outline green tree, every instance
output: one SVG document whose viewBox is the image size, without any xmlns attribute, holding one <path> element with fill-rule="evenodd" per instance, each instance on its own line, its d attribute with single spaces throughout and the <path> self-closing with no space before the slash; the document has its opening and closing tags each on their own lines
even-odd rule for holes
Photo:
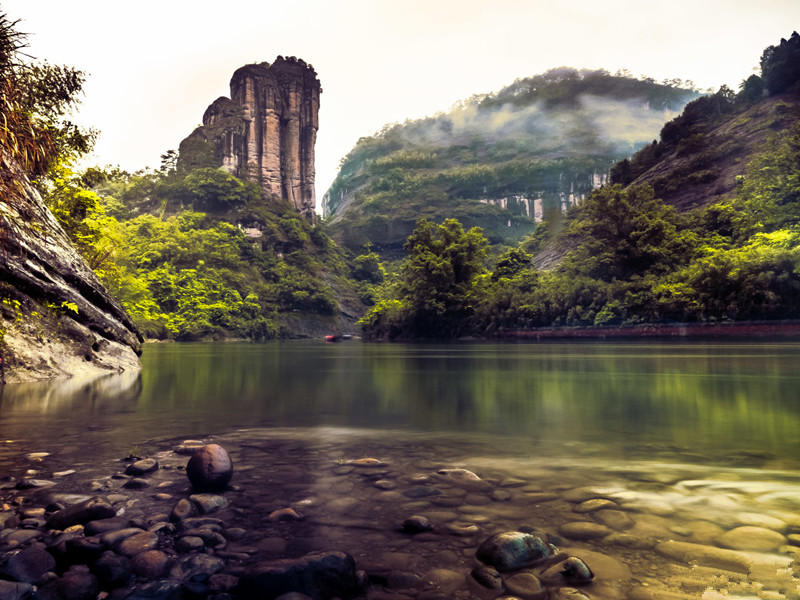
<svg viewBox="0 0 800 600">
<path fill-rule="evenodd" d="M 645 186 L 622 188 L 619 184 L 596 190 L 583 202 L 568 228 L 567 235 L 575 240 L 576 248 L 569 253 L 562 265 L 563 269 L 607 281 L 616 279 L 623 280 L 652 271 L 663 271 L 686 260 L 693 243 L 691 232 L 679 232 L 680 219 L 676 210 L 655 197 L 652 188 Z"/>
<path fill-rule="evenodd" d="M 419 221 L 404 247 L 408 256 L 401 265 L 394 299 L 378 303 L 361 321 L 366 337 L 397 337 L 448 338 L 456 337 L 467 325 L 466 318 L 473 312 L 472 301 L 476 277 L 483 272 L 488 243 L 479 227 L 465 231 L 456 219 L 447 219 L 440 226 L 425 220 Z"/>
</svg>

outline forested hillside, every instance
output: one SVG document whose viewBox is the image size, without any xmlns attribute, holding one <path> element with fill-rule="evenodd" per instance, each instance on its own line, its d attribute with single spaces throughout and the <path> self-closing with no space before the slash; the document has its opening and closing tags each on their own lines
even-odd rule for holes
<svg viewBox="0 0 800 600">
<path fill-rule="evenodd" d="M 624 74 L 561 68 L 520 80 L 496 93 L 472 97 L 443 115 L 388 126 L 374 136 L 362 138 L 342 162 L 341 171 L 323 199 L 323 210 L 335 237 L 354 249 L 367 241 L 379 249 L 399 248 L 420 217 L 435 219 L 457 218 L 466 226 L 479 225 L 493 242 L 512 242 L 531 232 L 544 215 L 564 210 L 604 182 L 611 165 L 654 140 L 663 124 L 678 114 L 683 106 L 698 95 L 689 82 L 640 80 Z"/>
<path fill-rule="evenodd" d="M 287 203 L 263 202 L 258 187 L 215 168 L 202 168 L 179 174 L 174 167 L 175 152 L 164 154 L 161 171 L 130 174 L 114 169 L 90 169 L 80 175 L 65 171 L 55 181 L 50 195 L 53 211 L 111 291 L 118 297 L 149 338 L 187 340 L 234 337 L 260 340 L 284 337 L 318 336 L 331 331 L 349 331 L 364 309 L 343 253 L 319 228 L 315 228 Z"/>
<path fill-rule="evenodd" d="M 407 256 L 393 282 L 384 288 L 382 298 L 362 321 L 366 335 L 373 338 L 452 337 L 463 335 L 494 335 L 503 331 L 555 326 L 593 326 L 651 323 L 800 319 L 800 128 L 798 124 L 800 81 L 800 37 L 796 34 L 765 50 L 760 62 L 762 75 L 746 79 L 736 95 L 725 89 L 689 104 L 683 114 L 663 127 L 659 141 L 613 169 L 616 184 L 604 186 L 568 212 L 564 220 L 548 221 L 519 246 L 510 249 L 487 271 L 486 264 L 488 241 L 478 227 L 467 231 L 454 219 L 439 225 L 425 221 L 419 224 L 405 246 Z M 749 119 L 762 139 L 746 164 L 739 160 L 733 193 L 714 200 L 713 194 L 693 209 L 681 211 L 664 201 L 650 183 L 638 183 L 637 170 L 667 173 L 672 168 L 678 194 L 699 171 L 689 169 L 680 180 L 669 157 L 687 151 L 708 131 L 714 130 L 719 144 L 725 131 L 740 131 L 742 119 Z M 724 171 L 731 155 L 723 149 L 719 155 L 708 151 L 706 169 Z M 668 176 L 661 182 L 669 187 L 674 181 Z M 654 158 L 663 147 L 662 162 Z"/>
</svg>

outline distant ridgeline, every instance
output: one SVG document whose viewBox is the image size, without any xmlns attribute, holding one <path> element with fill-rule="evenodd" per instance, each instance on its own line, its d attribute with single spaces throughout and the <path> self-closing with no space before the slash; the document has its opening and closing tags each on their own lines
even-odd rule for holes
<svg viewBox="0 0 800 600">
<path fill-rule="evenodd" d="M 313 221 L 315 213 L 315 147 L 321 89 L 315 70 L 301 59 L 279 57 L 272 63 L 248 64 L 235 71 L 230 82 L 231 98 L 220 97 L 211 104 L 203 116 L 203 124 L 180 143 L 178 159 L 178 173 L 185 173 L 198 168 L 223 167 L 236 177 L 258 184 L 266 200 L 281 199 L 288 201 L 305 217 Z"/>
<path fill-rule="evenodd" d="M 419 218 L 458 218 L 465 227 L 481 226 L 491 241 L 513 241 L 529 233 L 548 213 L 563 211 L 606 182 L 613 164 L 649 144 L 667 121 L 678 115 L 683 106 L 700 94 L 691 85 L 678 80 L 662 83 L 604 72 L 560 68 L 516 82 L 496 93 L 475 96 L 442 115 L 386 126 L 374 136 L 361 138 L 342 162 L 340 172 L 322 200 L 323 215 L 331 222 L 333 235 L 354 248 L 368 241 L 378 247 L 401 247 Z"/>
</svg>

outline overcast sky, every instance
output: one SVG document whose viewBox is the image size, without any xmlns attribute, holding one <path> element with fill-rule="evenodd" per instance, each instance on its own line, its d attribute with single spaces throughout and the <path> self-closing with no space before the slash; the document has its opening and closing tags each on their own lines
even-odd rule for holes
<svg viewBox="0 0 800 600">
<path fill-rule="evenodd" d="M 39 59 L 75 67 L 89 73 L 77 122 L 101 131 L 93 163 L 117 165 L 129 171 L 159 166 L 161 153 L 174 148 L 200 123 L 205 109 L 217 96 L 228 95 L 231 73 L 242 64 L 274 60 L 277 55 L 301 57 L 315 67 L 323 87 L 316 157 L 317 206 L 335 176 L 339 161 L 360 137 L 374 133 L 385 124 L 432 115 L 473 94 L 495 91 L 519 78 L 557 67 L 623 69 L 660 80 L 670 77 L 693 81 L 699 88 L 715 88 L 725 83 L 734 89 L 756 69 L 762 50 L 800 27 L 800 0 L 449 0 L 138 0 L 132 3 L 109 0 L 0 0 L 0 7 L 29 37 L 29 53 Z"/>
</svg>

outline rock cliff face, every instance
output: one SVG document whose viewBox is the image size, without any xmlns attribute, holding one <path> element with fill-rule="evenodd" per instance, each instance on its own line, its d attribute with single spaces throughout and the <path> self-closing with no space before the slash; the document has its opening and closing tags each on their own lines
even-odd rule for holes
<svg viewBox="0 0 800 600">
<path fill-rule="evenodd" d="M 183 171 L 201 167 L 224 167 L 236 176 L 260 184 L 266 199 L 283 199 L 289 201 L 306 217 L 313 220 L 315 204 L 315 148 L 321 87 L 314 68 L 300 59 L 278 57 L 272 64 L 264 63 L 243 66 L 234 73 L 230 82 L 231 98 L 221 97 L 212 103 L 203 115 L 203 124 L 182 142 L 179 148 L 178 169 Z"/>
<path fill-rule="evenodd" d="M 67 236 L 23 174 L 4 159 L 3 164 L 4 175 L 14 179 L 17 198 L 0 197 L 0 359 L 0 382 L 16 382 L 138 370 L 142 336 L 126 312 L 107 291 L 72 245 Z"/>
</svg>

